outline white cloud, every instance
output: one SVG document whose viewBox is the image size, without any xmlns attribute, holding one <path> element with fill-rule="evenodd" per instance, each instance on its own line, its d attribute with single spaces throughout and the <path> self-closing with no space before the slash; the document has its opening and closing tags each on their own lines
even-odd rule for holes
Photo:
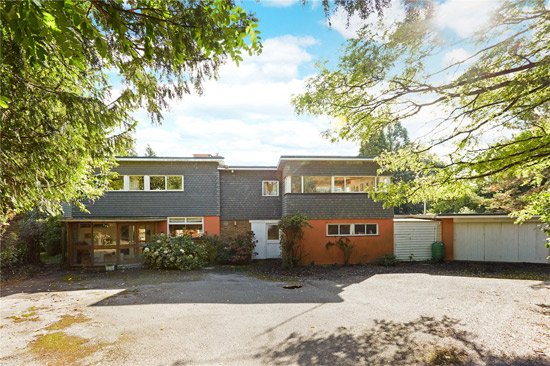
<svg viewBox="0 0 550 366">
<path fill-rule="evenodd" d="M 442 66 L 445 67 L 451 65 L 451 64 L 463 61 L 472 56 L 472 54 L 468 51 L 462 48 L 456 48 L 446 53 L 443 57 L 442 62 Z M 470 63 L 474 60 L 468 60 L 467 64 L 468 63 Z"/>
<path fill-rule="evenodd" d="M 190 156 L 194 153 L 219 153 L 225 157 L 225 163 L 233 165 L 276 165 L 280 155 L 304 154 L 333 155 L 356 155 L 358 151 L 357 144 L 346 142 L 335 144 L 321 137 L 321 133 L 328 124 L 326 120 L 318 119 L 311 121 L 305 121 L 297 119 L 273 121 L 262 123 L 251 124 L 238 119 L 223 119 L 207 121 L 203 119 L 178 116 L 167 133 L 167 126 L 151 127 L 138 131 L 137 137 L 139 142 L 138 151 L 144 151 L 146 144 L 149 143 L 158 156 Z"/>
<path fill-rule="evenodd" d="M 405 18 L 405 10 L 401 1 L 392 1 L 391 7 L 385 10 L 383 15 L 380 19 L 375 12 L 365 20 L 361 19 L 357 14 L 353 14 L 348 20 L 347 13 L 343 8 L 338 8 L 334 14 L 330 18 L 331 27 L 338 32 L 345 38 L 352 38 L 356 36 L 358 31 L 368 24 L 375 27 L 378 30 L 379 34 L 382 28 L 389 28 L 396 22 Z M 329 26 L 329 20 L 327 20 L 325 25 Z"/>
<path fill-rule="evenodd" d="M 460 38 L 466 38 L 478 31 L 488 22 L 493 13 L 502 3 L 501 1 L 487 0 L 449 0 L 437 6 L 436 10 L 436 14 L 434 22 L 437 27 L 441 30 L 448 28 L 454 31 Z"/>
<path fill-rule="evenodd" d="M 260 2 L 262 3 L 261 4 L 268 7 L 289 7 L 301 1 L 299 0 L 264 0 Z"/>
<path fill-rule="evenodd" d="M 255 57 L 246 57 L 239 67 L 229 64 L 222 67 L 219 79 L 208 81 L 204 84 L 204 96 L 192 95 L 171 103 L 171 111 L 165 114 L 165 120 L 161 126 L 152 126 L 145 122 L 143 116 L 136 114 L 136 118 L 142 120 L 136 133 L 138 152 L 142 153 L 148 143 L 159 156 L 189 156 L 195 153 L 219 153 L 226 158 L 226 163 L 236 165 L 275 165 L 280 155 L 289 154 L 316 155 L 357 155 L 358 145 L 349 142 L 334 144 L 320 136 L 330 126 L 327 119 L 296 115 L 290 103 L 291 95 L 299 93 L 303 88 L 303 81 L 300 77 L 300 68 L 314 60 L 307 48 L 320 43 L 313 37 L 282 36 L 265 40 L 263 54 Z"/>
</svg>

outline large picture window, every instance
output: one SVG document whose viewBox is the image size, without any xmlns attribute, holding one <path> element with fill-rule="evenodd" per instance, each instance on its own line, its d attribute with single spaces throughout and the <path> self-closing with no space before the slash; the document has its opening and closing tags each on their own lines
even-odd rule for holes
<svg viewBox="0 0 550 366">
<path fill-rule="evenodd" d="M 372 223 L 346 223 L 344 224 L 327 224 L 327 236 L 373 236 L 378 235 L 378 224 Z"/>
<path fill-rule="evenodd" d="M 370 189 L 380 188 L 390 183 L 390 177 L 358 176 L 354 177 L 334 176 L 286 176 L 284 181 L 285 183 L 285 193 L 363 193 Z"/>
<path fill-rule="evenodd" d="M 144 183 L 145 181 L 144 176 L 130 176 L 129 179 L 129 190 L 143 190 L 145 189 L 145 185 Z"/>
</svg>

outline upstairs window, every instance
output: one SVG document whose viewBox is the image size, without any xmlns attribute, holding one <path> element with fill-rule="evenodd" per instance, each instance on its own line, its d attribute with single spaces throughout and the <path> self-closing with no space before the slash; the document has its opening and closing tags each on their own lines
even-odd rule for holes
<svg viewBox="0 0 550 366">
<path fill-rule="evenodd" d="M 390 184 L 390 177 L 360 176 L 351 177 L 339 176 L 286 176 L 284 181 L 285 183 L 285 193 L 363 193 L 370 189 L 380 188 L 386 185 Z"/>
<path fill-rule="evenodd" d="M 262 181 L 262 196 L 279 196 L 279 182 L 277 181 Z"/>
<path fill-rule="evenodd" d="M 129 179 L 129 190 L 144 190 L 145 188 L 145 176 L 130 176 Z"/>
<path fill-rule="evenodd" d="M 166 184 L 167 190 L 183 190 L 183 176 L 167 176 L 166 179 Z"/>
<path fill-rule="evenodd" d="M 119 176 L 111 180 L 109 186 L 109 190 L 117 191 L 120 190 L 124 190 L 124 176 Z"/>
<path fill-rule="evenodd" d="M 184 185 L 184 176 L 146 175 L 133 175 L 131 176 L 119 176 L 111 181 L 109 188 L 112 191 L 183 191 Z"/>
</svg>

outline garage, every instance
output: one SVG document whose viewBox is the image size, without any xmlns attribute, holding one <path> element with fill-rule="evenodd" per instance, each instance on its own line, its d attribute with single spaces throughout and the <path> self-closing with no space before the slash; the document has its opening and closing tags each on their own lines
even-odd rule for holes
<svg viewBox="0 0 550 366">
<path fill-rule="evenodd" d="M 545 246 L 547 236 L 539 229 L 540 222 L 533 220 L 520 225 L 514 223 L 514 219 L 504 216 L 498 217 L 481 215 L 468 217 L 454 217 L 454 259 L 468 261 L 513 262 L 548 263 L 547 257 L 550 256 L 550 251 Z"/>
<path fill-rule="evenodd" d="M 400 218 L 394 220 L 394 254 L 398 260 L 407 261 L 415 261 L 428 260 L 432 259 L 431 248 L 431 244 L 435 241 L 441 241 L 441 226 L 439 221 L 426 219 L 412 218 Z"/>
</svg>

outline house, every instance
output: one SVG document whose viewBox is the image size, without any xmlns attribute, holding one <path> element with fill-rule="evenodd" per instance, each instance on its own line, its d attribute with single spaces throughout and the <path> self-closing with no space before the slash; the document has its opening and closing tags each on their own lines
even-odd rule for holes
<svg viewBox="0 0 550 366">
<path fill-rule="evenodd" d="M 64 218 L 68 226 L 68 236 L 70 264 L 76 266 L 95 266 L 107 263 L 126 264 L 141 262 L 141 250 L 154 234 L 163 233 L 174 236 L 188 231 L 197 236 L 205 233 L 227 237 L 253 230 L 258 241 L 256 259 L 280 257 L 278 221 L 282 216 L 300 212 L 308 216 L 312 228 L 307 228 L 303 241 L 306 256 L 303 263 L 330 264 L 344 261 L 342 255 L 335 247 L 328 249 L 324 246 L 329 241 L 342 236 L 348 237 L 355 246 L 352 263 L 373 261 L 382 254 L 393 253 L 393 210 L 373 201 L 364 189 L 390 183 L 390 176 L 377 176 L 378 166 L 370 156 L 281 156 L 277 166 L 225 166 L 223 157 L 202 154 L 191 157 L 166 158 L 162 157 L 123 157 L 118 159 L 118 166 L 113 169 L 119 176 L 101 198 L 85 204 L 89 214 L 69 206 L 65 207 Z"/>
</svg>

